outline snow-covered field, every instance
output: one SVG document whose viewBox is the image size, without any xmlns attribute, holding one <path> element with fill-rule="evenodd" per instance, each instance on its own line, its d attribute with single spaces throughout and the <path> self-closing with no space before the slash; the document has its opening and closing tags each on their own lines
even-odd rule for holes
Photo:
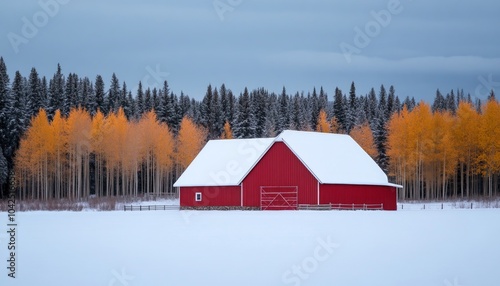
<svg viewBox="0 0 500 286">
<path fill-rule="evenodd" d="M 0 221 L 3 230 L 0 234 L 0 285 L 108 285 L 123 286 L 146 285 L 388 285 L 438 285 L 445 286 L 500 285 L 498 270 L 500 263 L 500 209 L 456 209 L 437 211 L 286 211 L 274 212 L 230 211 L 68 212 L 17 212 L 16 263 L 16 279 L 7 276 L 7 212 L 0 213 Z"/>
</svg>

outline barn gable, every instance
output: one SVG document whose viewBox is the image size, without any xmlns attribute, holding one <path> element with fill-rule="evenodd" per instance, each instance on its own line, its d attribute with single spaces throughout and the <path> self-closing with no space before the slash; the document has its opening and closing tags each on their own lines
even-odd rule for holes
<svg viewBox="0 0 500 286">
<path fill-rule="evenodd" d="M 251 168 L 255 163 L 269 147 L 275 138 L 261 138 L 259 139 L 238 139 L 216 140 L 210 140 L 199 153 L 193 161 L 173 185 L 175 187 L 214 186 L 234 186 L 239 185 L 244 175 L 248 173 Z"/>
</svg>

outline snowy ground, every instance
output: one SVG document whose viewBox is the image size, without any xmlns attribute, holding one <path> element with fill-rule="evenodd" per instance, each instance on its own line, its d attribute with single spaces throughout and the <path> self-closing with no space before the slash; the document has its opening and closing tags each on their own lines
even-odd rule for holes
<svg viewBox="0 0 500 286">
<path fill-rule="evenodd" d="M 382 285 L 420 285 L 435 286 L 500 285 L 498 270 L 500 263 L 500 209 L 446 210 L 440 211 L 289 211 L 271 212 L 217 211 L 83 212 L 17 212 L 16 263 L 16 279 L 7 277 L 7 212 L 0 213 L 1 232 L 0 237 L 0 285 L 108 285 L 123 286 L 146 285 Z"/>
</svg>

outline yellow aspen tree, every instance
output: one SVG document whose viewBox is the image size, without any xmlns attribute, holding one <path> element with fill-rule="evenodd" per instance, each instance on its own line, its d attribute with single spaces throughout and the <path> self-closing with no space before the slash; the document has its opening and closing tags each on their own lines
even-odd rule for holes
<svg viewBox="0 0 500 286">
<path fill-rule="evenodd" d="M 91 130 L 92 124 L 90 116 L 84 109 L 79 108 L 77 109 L 72 109 L 69 114 L 66 125 L 68 137 L 69 179 L 68 182 L 69 199 L 79 199 L 83 197 L 87 198 L 90 194 L 90 180 L 89 159 L 91 148 Z"/>
<path fill-rule="evenodd" d="M 330 129 L 331 133 L 333 133 L 337 134 L 342 133 L 341 130 L 340 124 L 339 124 L 337 119 L 334 115 L 330 121 Z"/>
<path fill-rule="evenodd" d="M 368 155 L 374 159 L 375 159 L 378 153 L 374 143 L 373 136 L 371 129 L 368 123 L 366 121 L 364 124 L 357 126 L 354 127 L 351 131 L 350 135 L 363 149 Z"/>
<path fill-rule="evenodd" d="M 205 144 L 206 136 L 206 131 L 196 125 L 190 118 L 185 116 L 182 120 L 180 126 L 179 132 L 177 136 L 177 152 L 176 156 L 177 162 L 182 172 L 189 165 L 199 152 Z"/>
<path fill-rule="evenodd" d="M 233 135 L 230 123 L 227 120 L 224 125 L 224 130 L 221 136 L 221 139 L 233 139 Z"/>
<path fill-rule="evenodd" d="M 327 119 L 327 115 L 325 111 L 322 109 L 319 114 L 318 117 L 318 119 L 316 127 L 316 131 L 319 132 L 329 133 L 331 132 L 331 128 L 330 124 Z"/>
<path fill-rule="evenodd" d="M 479 115 L 471 103 L 462 101 L 459 104 L 456 114 L 456 123 L 453 128 L 454 146 L 459 155 L 458 158 L 460 164 L 461 174 L 461 196 L 469 197 L 471 194 L 471 187 L 474 183 L 470 180 L 474 172 L 474 161 L 477 157 L 478 149 L 478 132 L 480 128 L 480 122 L 479 124 L 480 117 Z"/>
<path fill-rule="evenodd" d="M 54 150 L 53 156 L 54 166 L 54 195 L 55 199 L 59 199 L 63 197 L 67 197 L 67 192 L 66 185 L 63 183 L 67 180 L 66 175 L 67 156 L 66 158 L 67 150 L 67 135 L 65 126 L 66 122 L 62 116 L 60 111 L 56 110 L 55 114 L 51 123 L 52 130 L 54 138 L 55 138 L 53 151 Z"/>
<path fill-rule="evenodd" d="M 402 199 L 406 199 L 408 194 L 407 193 L 408 188 L 411 188 L 412 184 L 410 183 L 411 179 L 408 173 L 409 169 L 409 165 L 411 148 L 410 149 L 408 121 L 409 112 L 405 104 L 401 113 L 394 113 L 388 123 L 387 153 L 390 159 L 389 166 L 389 172 L 396 176 L 396 182 L 403 185 L 400 196 Z"/>
<path fill-rule="evenodd" d="M 94 158 L 94 185 L 95 195 L 99 197 L 104 196 L 104 167 L 105 163 L 104 142 L 104 136 L 106 129 L 105 125 L 106 121 L 104 115 L 99 109 L 92 119 L 92 122 L 90 136 L 91 147 Z"/>
<path fill-rule="evenodd" d="M 483 191 L 483 195 L 491 197 L 497 192 L 496 188 L 497 184 L 494 183 L 494 175 L 500 173 L 500 105 L 495 99 L 491 99 L 485 104 L 483 113 L 481 116 L 479 138 L 480 153 L 477 158 L 479 167 L 482 175 L 487 178 L 487 182 Z"/>
</svg>

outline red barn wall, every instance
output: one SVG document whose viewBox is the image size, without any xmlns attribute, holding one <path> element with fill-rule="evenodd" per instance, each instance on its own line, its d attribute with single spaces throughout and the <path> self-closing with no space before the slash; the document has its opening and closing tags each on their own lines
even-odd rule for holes
<svg viewBox="0 0 500 286">
<path fill-rule="evenodd" d="M 317 204 L 317 180 L 304 165 L 283 142 L 275 142 L 272 146 L 243 181 L 244 194 L 243 195 L 243 206 L 260 207 L 260 187 L 263 186 L 269 187 L 274 186 L 298 186 L 298 204 Z"/>
<path fill-rule="evenodd" d="M 241 190 L 240 186 L 213 186 L 211 187 L 180 187 L 180 205 L 183 206 L 193 207 L 214 206 L 241 206 Z M 202 201 L 198 202 L 195 199 L 195 193 L 200 192 L 202 193 Z"/>
<path fill-rule="evenodd" d="M 327 184 L 323 185 L 320 185 L 320 203 L 323 204 L 334 203 L 357 204 L 379 204 L 383 203 L 384 210 L 396 210 L 397 206 L 396 197 L 396 188 L 388 186 L 353 185 L 336 185 Z"/>
</svg>

